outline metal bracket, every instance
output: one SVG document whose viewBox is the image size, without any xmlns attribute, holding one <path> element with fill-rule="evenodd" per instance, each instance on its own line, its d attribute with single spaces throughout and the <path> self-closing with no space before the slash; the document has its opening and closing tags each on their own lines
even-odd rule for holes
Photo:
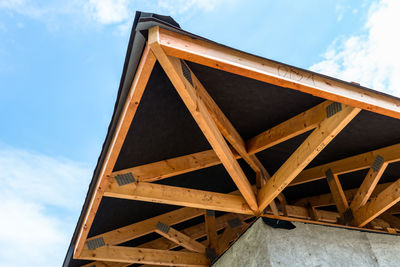
<svg viewBox="0 0 400 267">
<path fill-rule="evenodd" d="M 335 114 L 342 110 L 342 104 L 340 103 L 335 102 L 331 104 L 326 107 L 326 110 L 327 118 L 329 118 Z"/>
<path fill-rule="evenodd" d="M 384 158 L 382 156 L 378 155 L 373 163 L 371 167 L 373 170 L 377 172 L 382 166 L 384 162 Z"/>
<path fill-rule="evenodd" d="M 192 82 L 191 72 L 185 62 L 181 59 L 180 62 L 181 62 L 181 66 L 183 75 L 189 83 L 193 86 L 193 80 Z"/>
<path fill-rule="evenodd" d="M 104 237 L 100 237 L 95 239 L 89 240 L 88 241 L 87 239 L 86 244 L 89 250 L 93 250 L 103 246 L 105 246 L 105 242 L 103 238 Z"/>
<path fill-rule="evenodd" d="M 128 184 L 137 182 L 136 181 L 136 180 L 132 174 L 133 173 L 129 173 L 131 172 L 124 174 L 116 175 L 115 178 L 119 186 L 122 186 Z"/>
<path fill-rule="evenodd" d="M 206 255 L 208 259 L 212 262 L 217 258 L 216 250 L 213 248 L 208 248 L 207 246 L 206 251 Z"/>
<path fill-rule="evenodd" d="M 167 234 L 169 231 L 170 230 L 170 226 L 167 225 L 161 222 L 158 222 L 156 226 L 156 228 L 163 232 Z"/>
<path fill-rule="evenodd" d="M 328 169 L 325 174 L 326 174 L 326 176 L 328 183 L 332 181 L 334 178 L 334 177 L 333 173 L 331 169 Z"/>
<path fill-rule="evenodd" d="M 206 215 L 209 216 L 215 216 L 215 211 L 213 210 L 206 210 Z"/>
<path fill-rule="evenodd" d="M 232 228 L 236 228 L 242 226 L 242 221 L 237 217 L 235 218 L 234 218 L 230 220 L 227 221 L 228 225 Z"/>
</svg>

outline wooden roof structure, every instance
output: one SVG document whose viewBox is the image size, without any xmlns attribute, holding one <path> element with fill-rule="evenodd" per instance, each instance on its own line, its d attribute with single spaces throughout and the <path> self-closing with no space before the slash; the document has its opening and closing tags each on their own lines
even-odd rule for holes
<svg viewBox="0 0 400 267">
<path fill-rule="evenodd" d="M 64 262 L 64 266 L 207 266 L 227 249 L 232 242 L 257 218 L 262 216 L 280 220 L 297 221 L 385 233 L 396 234 L 400 231 L 400 204 L 400 119 L 400 99 L 350 83 L 239 51 L 183 31 L 172 18 L 153 14 L 137 12 L 132 31 L 113 117 L 73 238 Z"/>
</svg>

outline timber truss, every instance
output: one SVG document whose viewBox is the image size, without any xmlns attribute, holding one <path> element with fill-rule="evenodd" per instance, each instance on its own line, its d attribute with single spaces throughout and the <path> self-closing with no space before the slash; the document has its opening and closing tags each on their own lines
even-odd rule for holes
<svg viewBox="0 0 400 267">
<path fill-rule="evenodd" d="M 95 261 L 85 266 L 127 266 L 134 263 L 146 265 L 185 266 L 206 266 L 227 249 L 232 241 L 246 229 L 251 221 L 261 216 L 286 220 L 335 225 L 352 228 L 368 228 L 375 231 L 395 233 L 400 229 L 400 219 L 393 214 L 400 213 L 400 206 L 396 205 L 400 198 L 400 181 L 388 184 L 377 184 L 387 165 L 400 160 L 400 144 L 384 148 L 308 169 L 306 167 L 346 126 L 363 109 L 400 119 L 400 107 L 391 98 L 371 92 L 367 94 L 356 87 L 300 70 L 291 70 L 295 75 L 279 75 L 279 67 L 277 63 L 163 29 L 155 27 L 149 30 L 148 40 L 104 163 L 75 247 L 74 258 Z M 113 172 L 114 166 L 156 60 L 159 62 L 211 146 L 210 150 Z M 214 101 L 184 60 L 212 67 L 273 84 L 309 93 L 328 100 L 248 140 L 244 140 Z M 87 237 L 102 196 L 175 205 L 182 208 L 92 237 Z M 228 194 L 218 193 L 158 184 L 153 182 L 222 163 L 239 190 Z M 255 154 L 308 131 L 313 131 L 279 169 L 271 177 Z M 288 205 L 282 192 L 286 187 L 313 181 L 326 178 L 332 193 L 301 199 Z M 370 169 L 360 188 L 344 191 L 337 176 L 363 169 Z M 123 243 L 151 233 L 159 233 L 159 238 L 136 247 L 118 246 Z M 256 185 L 251 185 L 238 162 L 241 157 L 256 174 Z M 205 222 L 179 231 L 173 225 L 204 215 Z M 328 211 L 320 208 L 336 204 L 336 211 Z M 215 211 L 225 212 L 220 216 L 216 216 Z"/>
</svg>

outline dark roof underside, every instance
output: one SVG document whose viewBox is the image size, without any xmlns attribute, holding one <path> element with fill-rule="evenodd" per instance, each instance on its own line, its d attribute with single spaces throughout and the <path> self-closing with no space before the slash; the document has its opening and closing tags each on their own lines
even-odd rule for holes
<svg viewBox="0 0 400 267">
<path fill-rule="evenodd" d="M 211 149 L 210 146 L 159 64 L 156 63 L 142 99 L 114 169 L 114 171 Z M 258 134 L 320 103 L 325 100 L 300 92 L 268 84 L 226 72 L 188 62 L 190 67 L 215 101 L 245 140 Z M 400 121 L 389 117 L 366 111 L 362 111 L 311 163 L 308 167 L 315 166 L 400 142 Z M 104 197 L 90 231 L 89 237 L 164 213 L 179 207 Z M 159 183 L 218 192 L 229 192 L 237 189 L 222 165 L 219 165 L 159 181 Z M 308 135 L 307 133 L 259 153 L 257 155 L 268 171 L 272 174 L 280 167 Z M 329 188 L 325 179 L 285 189 L 284 193 L 289 201 L 302 197 L 329 193 Z M 344 189 L 358 188 L 367 170 L 340 176 L 342 183 Z M 395 181 L 400 175 L 400 164 L 390 164 L 380 182 Z M 69 252 L 63 266 L 79 266 L 86 261 L 72 260 L 70 256 L 76 236 L 75 232 Z M 152 234 L 130 242 L 124 245 L 137 245 L 153 239 L 156 235 Z M 253 173 L 244 163 L 240 162 L 250 181 L 254 184 L 255 178 Z M 201 218 L 187 222 L 178 228 L 198 223 Z M 88 196 L 89 196 L 97 178 L 95 173 Z M 123 99 L 119 96 L 116 106 L 116 110 Z M 111 125 L 108 136 L 114 130 Z M 108 145 L 106 140 L 102 154 Z M 125 82 L 122 76 L 121 85 Z M 112 125 L 116 119 L 114 114 Z M 127 58 L 131 56 L 128 50 Z M 100 157 L 99 165 L 103 162 Z"/>
</svg>

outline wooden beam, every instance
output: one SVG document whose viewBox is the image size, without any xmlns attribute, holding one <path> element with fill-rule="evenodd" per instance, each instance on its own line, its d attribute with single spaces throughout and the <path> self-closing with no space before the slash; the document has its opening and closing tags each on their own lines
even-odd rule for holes
<svg viewBox="0 0 400 267">
<path fill-rule="evenodd" d="M 371 195 L 375 188 L 379 180 L 383 174 L 388 164 L 387 162 L 384 162 L 384 157 L 378 156 L 375 160 L 368 172 L 361 185 L 354 197 L 350 205 L 350 207 L 353 211 L 358 209 L 366 204 Z"/>
<path fill-rule="evenodd" d="M 348 223 L 344 215 L 346 211 L 350 210 L 349 209 L 349 206 L 343 190 L 338 177 L 335 173 L 334 175 L 330 169 L 329 169 L 326 174 L 328 184 L 334 201 L 336 205 L 338 211 L 341 218 L 341 222 L 348 224 L 346 223 Z"/>
<path fill-rule="evenodd" d="M 297 176 L 289 186 L 292 186 L 325 178 L 325 172 L 329 169 L 331 169 L 333 173 L 339 175 L 360 170 L 370 168 L 375 160 L 379 155 L 385 159 L 385 162 L 389 164 L 400 161 L 400 144 L 394 144 L 396 145 L 389 146 L 343 159 L 304 170 Z"/>
<path fill-rule="evenodd" d="M 313 160 L 325 146 L 329 144 L 332 139 L 360 112 L 360 109 L 344 105 L 337 104 L 342 107 L 340 111 L 321 122 L 318 126 L 289 158 L 277 171 L 258 193 L 259 209 L 262 210 L 271 203 L 274 198 L 281 193 L 284 188 Z M 337 103 L 334 103 L 330 107 L 335 108 Z"/>
<path fill-rule="evenodd" d="M 196 63 L 247 77 L 290 89 L 296 90 L 333 101 L 400 119 L 400 101 L 394 97 L 383 94 L 362 88 L 353 84 L 344 82 L 318 74 L 252 55 L 224 46 L 198 38 L 194 38 L 186 35 L 157 27 L 151 29 L 158 32 L 158 43 L 168 55 L 191 61 Z"/>
<path fill-rule="evenodd" d="M 112 178 L 108 187 L 103 196 L 143 201 L 159 203 L 196 208 L 207 209 L 246 214 L 253 214 L 253 211 L 249 207 L 243 197 L 239 195 L 217 193 L 213 192 L 171 186 L 141 182 L 134 184 L 130 184 L 119 186 Z"/>
<path fill-rule="evenodd" d="M 133 247 L 111 246 L 104 246 L 93 250 L 83 249 L 79 259 L 117 262 L 126 263 L 135 263 L 174 266 L 209 266 L 209 261 L 204 254 L 189 252 L 184 252 L 160 250 L 141 248 Z"/>
<path fill-rule="evenodd" d="M 181 232 L 161 222 L 159 222 L 155 231 L 155 232 L 177 244 L 178 245 L 183 247 L 191 251 L 199 253 L 205 254 L 206 247 L 204 245 Z"/>
<path fill-rule="evenodd" d="M 305 197 L 294 201 L 294 204 L 298 206 L 309 206 L 309 205 L 313 207 L 323 207 L 332 205 L 336 204 L 333 198 L 331 193 L 327 193 L 329 194 L 325 194 L 309 197 Z M 392 184 L 391 181 L 390 183 L 378 184 L 372 194 L 372 197 L 376 196 L 379 193 L 385 189 Z M 359 188 L 357 188 L 353 189 L 345 190 L 344 193 L 346 197 L 346 199 L 353 199 L 358 189 Z"/>
<path fill-rule="evenodd" d="M 386 212 L 382 214 L 381 213 L 380 218 L 381 218 L 387 222 L 393 227 L 399 229 L 400 229 L 400 218 L 396 216 L 389 214 L 391 213 Z"/>
<path fill-rule="evenodd" d="M 218 128 L 212 116 L 201 98 L 197 88 L 202 87 L 201 84 L 191 72 L 185 62 L 181 61 L 176 58 L 167 56 L 163 50 L 159 45 L 158 40 L 158 32 L 153 28 L 149 30 L 149 44 L 153 52 L 188 109 L 207 139 L 236 185 L 251 209 L 256 212 L 258 208 L 256 197 L 248 180 L 235 158 L 235 157 Z"/>
<path fill-rule="evenodd" d="M 115 245 L 123 243 L 128 241 L 151 233 L 155 231 L 157 223 L 161 221 L 168 225 L 172 225 L 180 223 L 202 215 L 204 210 L 186 207 L 172 211 L 132 224 L 98 235 L 92 237 L 87 239 L 87 241 L 96 240 L 94 239 L 103 238 L 105 245 Z"/>
<path fill-rule="evenodd" d="M 110 175 L 113 177 L 123 174 L 130 173 L 140 182 L 152 182 L 186 173 L 205 168 L 210 167 L 221 164 L 221 162 L 213 149 L 204 151 L 187 155 L 169 159 L 156 162 L 122 170 L 114 172 Z M 233 152 L 236 158 L 240 158 L 236 152 Z"/>
<path fill-rule="evenodd" d="M 218 237 L 216 223 L 215 211 L 211 210 L 207 210 L 204 212 L 205 224 L 205 228 L 207 235 L 207 241 L 208 247 L 217 250 L 218 242 Z"/>
<path fill-rule="evenodd" d="M 383 213 L 397 203 L 400 199 L 400 179 L 399 179 L 384 190 L 362 207 L 354 212 L 353 210 L 354 218 L 353 225 L 360 227 L 364 226 L 377 217 Z"/>
<path fill-rule="evenodd" d="M 312 219 L 309 213 L 309 212 L 308 208 L 299 206 L 292 205 L 288 205 L 286 206 L 288 215 L 286 216 L 285 216 L 282 211 L 279 216 L 309 220 L 311 220 Z M 336 223 L 339 216 L 337 212 L 321 210 L 316 209 L 315 214 L 319 221 L 324 222 L 332 223 Z"/>
<path fill-rule="evenodd" d="M 279 124 L 276 126 L 257 135 L 250 139 L 246 143 L 247 149 L 249 154 L 253 154 L 269 148 L 282 142 L 309 131 L 315 129 L 319 123 L 326 119 L 326 107 L 333 103 L 332 101 L 326 101 L 322 103 L 292 118 L 291 118 L 284 122 Z"/>
<path fill-rule="evenodd" d="M 120 115 L 111 141 L 109 146 L 96 183 L 94 192 L 90 200 L 87 211 L 84 217 L 77 239 L 74 253 L 74 257 L 79 256 L 84 246 L 88 234 L 101 201 L 104 189 L 108 182 L 107 177 L 111 174 L 126 136 L 146 86 L 156 60 L 153 54 L 147 45 L 145 47 L 129 92 L 126 99 L 125 104 Z"/>
</svg>

